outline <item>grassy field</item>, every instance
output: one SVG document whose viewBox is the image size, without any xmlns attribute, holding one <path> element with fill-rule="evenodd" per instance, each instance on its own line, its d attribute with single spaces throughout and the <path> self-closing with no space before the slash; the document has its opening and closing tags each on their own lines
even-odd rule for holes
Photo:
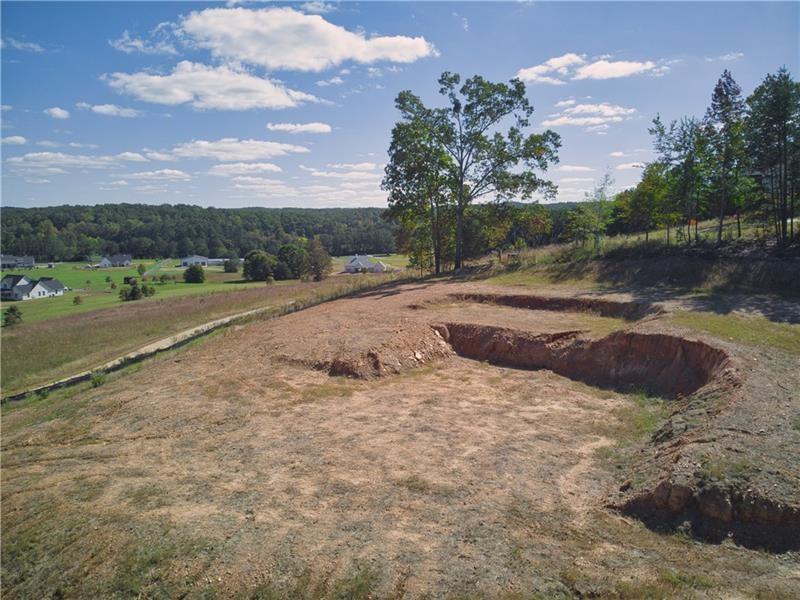
<svg viewBox="0 0 800 600">
<path fill-rule="evenodd" d="M 27 307 L 47 300 L 21 302 L 25 319 L 22 324 L 2 329 L 2 354 L 0 358 L 0 385 L 4 396 L 97 366 L 148 343 L 215 319 L 257 308 L 270 307 L 277 312 L 290 303 L 305 303 L 321 297 L 330 297 L 390 280 L 393 275 L 359 275 L 328 278 L 321 282 L 306 282 L 288 281 L 267 285 L 263 283 L 233 284 L 212 281 L 196 287 L 197 293 L 180 291 L 192 284 L 168 284 L 159 287 L 155 297 L 132 302 L 114 302 L 112 307 L 56 316 L 50 315 L 31 322 L 27 318 Z M 82 309 L 86 304 L 74 308 Z"/>
<path fill-rule="evenodd" d="M 178 279 L 164 284 L 155 281 L 156 296 L 138 302 L 150 302 L 168 298 L 258 287 L 262 287 L 264 283 L 243 281 L 240 273 L 224 273 L 222 267 L 206 267 L 206 281 L 202 284 L 188 284 L 182 281 L 183 268 L 173 266 L 179 263 L 175 258 L 157 263 L 151 260 L 138 261 L 130 268 L 84 269 L 84 263 L 58 263 L 53 269 L 43 268 L 24 270 L 3 271 L 2 276 L 12 273 L 28 275 L 33 278 L 54 277 L 71 289 L 62 296 L 13 303 L 22 310 L 24 323 L 29 323 L 121 305 L 118 295 L 125 276 L 139 277 L 136 267 L 142 263 L 148 270 L 148 278 L 164 273 Z M 83 298 L 81 304 L 73 304 L 76 296 Z M 2 303 L 3 310 L 12 303 Z M 117 286 L 112 290 L 111 283 Z"/>
</svg>

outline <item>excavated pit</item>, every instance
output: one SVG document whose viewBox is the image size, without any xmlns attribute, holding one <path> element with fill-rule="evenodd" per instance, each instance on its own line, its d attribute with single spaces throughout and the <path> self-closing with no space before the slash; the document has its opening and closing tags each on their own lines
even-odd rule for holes
<svg viewBox="0 0 800 600">
<path fill-rule="evenodd" d="M 613 317 L 631 321 L 639 320 L 645 317 L 663 314 L 664 310 L 661 306 L 643 302 L 630 302 L 590 298 L 560 297 L 508 294 L 466 293 L 454 293 L 447 295 L 449 299 L 456 301 L 486 303 L 535 310 L 542 310 L 558 312 L 583 312 L 592 313 L 606 317 Z"/>
<path fill-rule="evenodd" d="M 462 323 L 433 324 L 433 327 L 458 355 L 523 369 L 547 369 L 563 376 L 599 387 L 628 391 L 639 390 L 665 397 L 673 397 L 691 394 L 711 381 L 717 373 L 724 369 L 729 360 L 726 353 L 705 343 L 663 334 L 647 334 L 624 331 L 616 332 L 597 340 L 585 339 L 576 331 L 540 335 L 504 328 Z"/>
</svg>

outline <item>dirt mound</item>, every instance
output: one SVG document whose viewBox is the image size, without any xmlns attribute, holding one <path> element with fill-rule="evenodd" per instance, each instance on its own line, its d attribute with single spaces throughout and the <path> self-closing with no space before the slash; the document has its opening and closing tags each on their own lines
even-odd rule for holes
<svg viewBox="0 0 800 600">
<path fill-rule="evenodd" d="M 691 394 L 712 380 L 714 376 L 728 366 L 728 357 L 725 352 L 701 342 L 663 334 L 646 334 L 624 331 L 613 333 L 598 340 L 583 339 L 578 330 L 555 334 L 535 335 L 510 329 L 461 323 L 433 325 L 459 355 L 521 368 L 547 369 L 564 376 L 600 387 L 628 390 L 635 389 L 669 397 Z"/>
<path fill-rule="evenodd" d="M 496 304 L 520 308 L 565 312 L 589 312 L 598 314 L 602 316 L 622 318 L 628 320 L 638 320 L 646 316 L 664 313 L 663 307 L 644 302 L 626 302 L 592 298 L 570 297 L 555 297 L 531 295 L 518 295 L 471 293 L 454 293 L 447 296 L 454 300 Z"/>
</svg>

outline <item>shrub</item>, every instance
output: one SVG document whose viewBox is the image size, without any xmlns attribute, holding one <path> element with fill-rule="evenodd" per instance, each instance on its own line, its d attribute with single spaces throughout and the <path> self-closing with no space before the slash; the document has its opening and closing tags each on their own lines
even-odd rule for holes
<svg viewBox="0 0 800 600">
<path fill-rule="evenodd" d="M 83 303 L 83 299 L 81 296 L 77 295 L 73 298 L 73 305 L 79 305 Z"/>
<path fill-rule="evenodd" d="M 5 327 L 9 327 L 13 326 L 22 322 L 22 311 L 16 306 L 11 306 L 3 312 L 3 324 Z"/>
<path fill-rule="evenodd" d="M 198 264 L 190 265 L 183 273 L 183 278 L 186 283 L 203 283 L 205 280 L 205 272 L 202 266 Z"/>
<path fill-rule="evenodd" d="M 106 275 L 105 280 L 107 283 L 111 283 L 112 279 L 111 276 L 107 276 Z"/>
<path fill-rule="evenodd" d="M 143 297 L 143 293 L 141 288 L 136 282 L 132 285 L 123 287 L 119 292 L 119 296 L 120 300 L 125 301 L 134 301 L 139 299 Z"/>
<path fill-rule="evenodd" d="M 237 273 L 239 270 L 239 266 L 240 262 L 238 258 L 228 258 L 224 263 L 224 273 Z"/>
<path fill-rule="evenodd" d="M 156 292 L 156 290 L 154 286 L 150 285 L 143 285 L 141 286 L 142 294 L 145 297 L 149 297 L 153 296 Z"/>
<path fill-rule="evenodd" d="M 146 265 L 140 264 L 137 267 L 137 273 L 138 271 L 139 275 L 143 275 L 146 271 L 147 270 L 145 266 Z"/>
<path fill-rule="evenodd" d="M 110 287 L 112 290 L 117 288 L 117 287 L 116 283 L 112 282 L 110 285 Z"/>
<path fill-rule="evenodd" d="M 92 387 L 95 388 L 99 387 L 105 383 L 106 374 L 102 371 L 98 371 L 91 374 L 90 379 Z"/>
<path fill-rule="evenodd" d="M 166 282 L 170 280 L 170 276 L 168 274 L 164 273 L 162 273 L 159 277 L 159 281 L 161 284 L 165 284 Z"/>
<path fill-rule="evenodd" d="M 252 281 L 266 281 L 267 278 L 275 275 L 276 260 L 274 256 L 262 251 L 256 250 L 248 253 L 245 258 L 243 272 L 245 279 Z"/>
</svg>

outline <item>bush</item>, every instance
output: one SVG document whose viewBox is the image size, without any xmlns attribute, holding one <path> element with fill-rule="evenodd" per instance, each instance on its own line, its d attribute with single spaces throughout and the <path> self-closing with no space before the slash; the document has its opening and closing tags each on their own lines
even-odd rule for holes
<svg viewBox="0 0 800 600">
<path fill-rule="evenodd" d="M 245 258 L 243 272 L 245 279 L 252 281 L 266 281 L 268 277 L 275 276 L 276 258 L 272 255 L 265 252 L 256 250 L 248 253 Z"/>
<path fill-rule="evenodd" d="M 79 305 L 83 303 L 83 298 L 80 296 L 76 295 L 73 299 L 73 305 Z"/>
<path fill-rule="evenodd" d="M 205 272 L 202 266 L 198 264 L 189 266 L 183 273 L 183 278 L 186 283 L 203 283 L 205 280 Z"/>
<path fill-rule="evenodd" d="M 224 273 L 238 273 L 239 269 L 240 262 L 238 258 L 228 258 L 224 263 Z"/>
<path fill-rule="evenodd" d="M 106 374 L 102 371 L 98 371 L 91 374 L 90 379 L 92 387 L 95 388 L 99 387 L 105 383 Z"/>
<path fill-rule="evenodd" d="M 119 292 L 119 296 L 120 300 L 125 301 L 134 301 L 142 298 L 144 294 L 143 295 L 142 289 L 136 282 L 132 285 L 123 287 Z"/>
<path fill-rule="evenodd" d="M 11 306 L 3 312 L 3 324 L 5 327 L 9 327 L 13 326 L 22 322 L 22 311 L 16 306 Z"/>
<path fill-rule="evenodd" d="M 137 267 L 137 273 L 138 271 L 139 275 L 143 275 L 146 271 L 147 270 L 145 266 L 146 265 L 140 264 Z"/>
<path fill-rule="evenodd" d="M 153 296 L 156 292 L 156 290 L 154 286 L 150 285 L 143 285 L 141 286 L 142 294 L 145 297 L 149 297 Z"/>
<path fill-rule="evenodd" d="M 159 281 L 162 285 L 166 283 L 170 280 L 170 276 L 166 273 L 162 273 L 159 277 Z"/>
</svg>

